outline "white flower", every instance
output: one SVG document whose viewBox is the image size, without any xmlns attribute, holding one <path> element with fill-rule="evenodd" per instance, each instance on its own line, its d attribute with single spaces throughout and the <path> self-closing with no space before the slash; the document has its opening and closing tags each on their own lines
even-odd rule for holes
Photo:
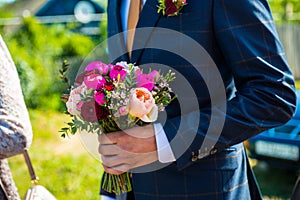
<svg viewBox="0 0 300 200">
<path fill-rule="evenodd" d="M 120 96 L 116 93 L 118 92 L 112 92 L 112 97 L 115 99 L 119 97 Z"/>
<path fill-rule="evenodd" d="M 123 99 L 126 98 L 126 95 L 123 91 L 121 94 L 121 98 Z"/>
<path fill-rule="evenodd" d="M 68 110 L 68 112 L 72 115 L 80 115 L 80 109 L 78 105 L 80 103 L 81 97 L 80 95 L 86 93 L 87 89 L 86 85 L 83 82 L 81 85 L 71 90 L 69 98 L 67 102 L 66 101 L 66 106 Z"/>
<path fill-rule="evenodd" d="M 128 70 L 129 68 L 129 64 L 127 62 L 123 61 L 117 63 L 115 64 L 123 67 L 124 67 L 124 69 Z"/>
<path fill-rule="evenodd" d="M 153 94 L 151 95 L 156 95 L 158 93 L 154 91 L 150 92 Z"/>
</svg>

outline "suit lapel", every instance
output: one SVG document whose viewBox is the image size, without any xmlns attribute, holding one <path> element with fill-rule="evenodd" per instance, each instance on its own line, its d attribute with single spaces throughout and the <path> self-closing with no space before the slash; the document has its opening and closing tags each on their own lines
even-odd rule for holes
<svg viewBox="0 0 300 200">
<path fill-rule="evenodd" d="M 108 11 L 107 9 L 108 17 L 108 36 L 109 38 L 113 36 L 114 35 L 118 34 L 118 36 L 112 40 L 113 39 L 108 39 L 109 51 L 110 62 L 123 61 L 129 60 L 129 55 L 123 52 L 127 52 L 124 40 L 124 34 L 119 34 L 123 32 L 120 13 L 121 1 L 122 0 L 109 0 L 108 3 Z"/>
<path fill-rule="evenodd" d="M 157 10 L 158 0 L 147 0 L 144 6 L 140 15 L 139 20 L 137 25 L 137 29 L 145 27 L 150 27 L 151 31 L 145 31 L 141 30 L 136 32 L 133 45 L 133 49 L 139 49 L 132 53 L 131 59 L 131 62 L 138 63 L 143 52 L 151 35 L 152 32 L 156 26 L 159 19 L 160 19 L 161 15 L 161 14 L 157 13 Z"/>
<path fill-rule="evenodd" d="M 128 51 L 127 50 L 124 40 L 124 35 L 119 33 L 123 32 L 120 13 L 121 0 L 108 0 L 108 38 L 114 35 L 119 34 L 119 36 L 113 40 L 108 40 L 110 62 L 114 62 L 123 60 L 124 61 L 129 60 L 129 56 L 128 53 L 123 53 Z M 150 27 L 152 28 L 152 30 L 156 27 L 158 21 L 161 16 L 162 15 L 157 13 L 157 9 L 158 1 L 156 0 L 147 0 L 143 8 L 138 21 L 137 28 Z M 137 31 L 134 39 L 133 48 L 139 50 L 133 51 L 130 61 L 134 63 L 138 63 L 141 56 L 143 52 L 151 35 L 152 31 L 141 31 Z"/>
</svg>

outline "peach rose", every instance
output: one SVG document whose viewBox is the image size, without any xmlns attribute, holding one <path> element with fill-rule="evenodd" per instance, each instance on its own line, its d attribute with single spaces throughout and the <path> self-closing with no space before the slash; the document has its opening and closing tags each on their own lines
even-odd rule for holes
<svg viewBox="0 0 300 200">
<path fill-rule="evenodd" d="M 157 119 L 158 115 L 158 109 L 155 103 L 155 101 L 151 93 L 145 88 L 136 88 L 131 90 L 131 92 L 129 100 L 129 114 L 140 119 L 145 122 L 153 122 Z"/>
<path fill-rule="evenodd" d="M 69 98 L 66 104 L 68 111 L 71 115 L 80 115 L 80 106 L 77 105 L 80 104 L 80 100 L 81 100 L 80 94 L 83 94 L 84 91 L 88 89 L 87 88 L 85 84 L 83 82 L 81 85 L 71 90 Z"/>
</svg>

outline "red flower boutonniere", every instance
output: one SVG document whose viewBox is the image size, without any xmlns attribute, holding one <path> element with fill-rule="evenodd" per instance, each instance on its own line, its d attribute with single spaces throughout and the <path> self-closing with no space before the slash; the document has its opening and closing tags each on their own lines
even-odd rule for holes
<svg viewBox="0 0 300 200">
<path fill-rule="evenodd" d="M 162 12 L 163 15 L 171 16 L 175 16 L 179 14 L 180 10 L 184 7 L 183 6 L 187 5 L 186 0 L 158 0 L 159 2 L 158 9 L 158 13 Z"/>
</svg>

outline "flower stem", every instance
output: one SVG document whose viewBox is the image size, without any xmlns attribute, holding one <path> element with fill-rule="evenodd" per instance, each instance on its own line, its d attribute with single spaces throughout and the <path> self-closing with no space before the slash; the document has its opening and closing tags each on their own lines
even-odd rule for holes
<svg viewBox="0 0 300 200">
<path fill-rule="evenodd" d="M 120 175 L 115 175 L 104 172 L 104 180 L 101 187 L 106 191 L 112 193 L 112 192 L 119 195 L 122 193 L 129 192 L 133 189 L 132 188 L 130 180 L 130 176 L 128 172 L 124 173 Z"/>
</svg>

